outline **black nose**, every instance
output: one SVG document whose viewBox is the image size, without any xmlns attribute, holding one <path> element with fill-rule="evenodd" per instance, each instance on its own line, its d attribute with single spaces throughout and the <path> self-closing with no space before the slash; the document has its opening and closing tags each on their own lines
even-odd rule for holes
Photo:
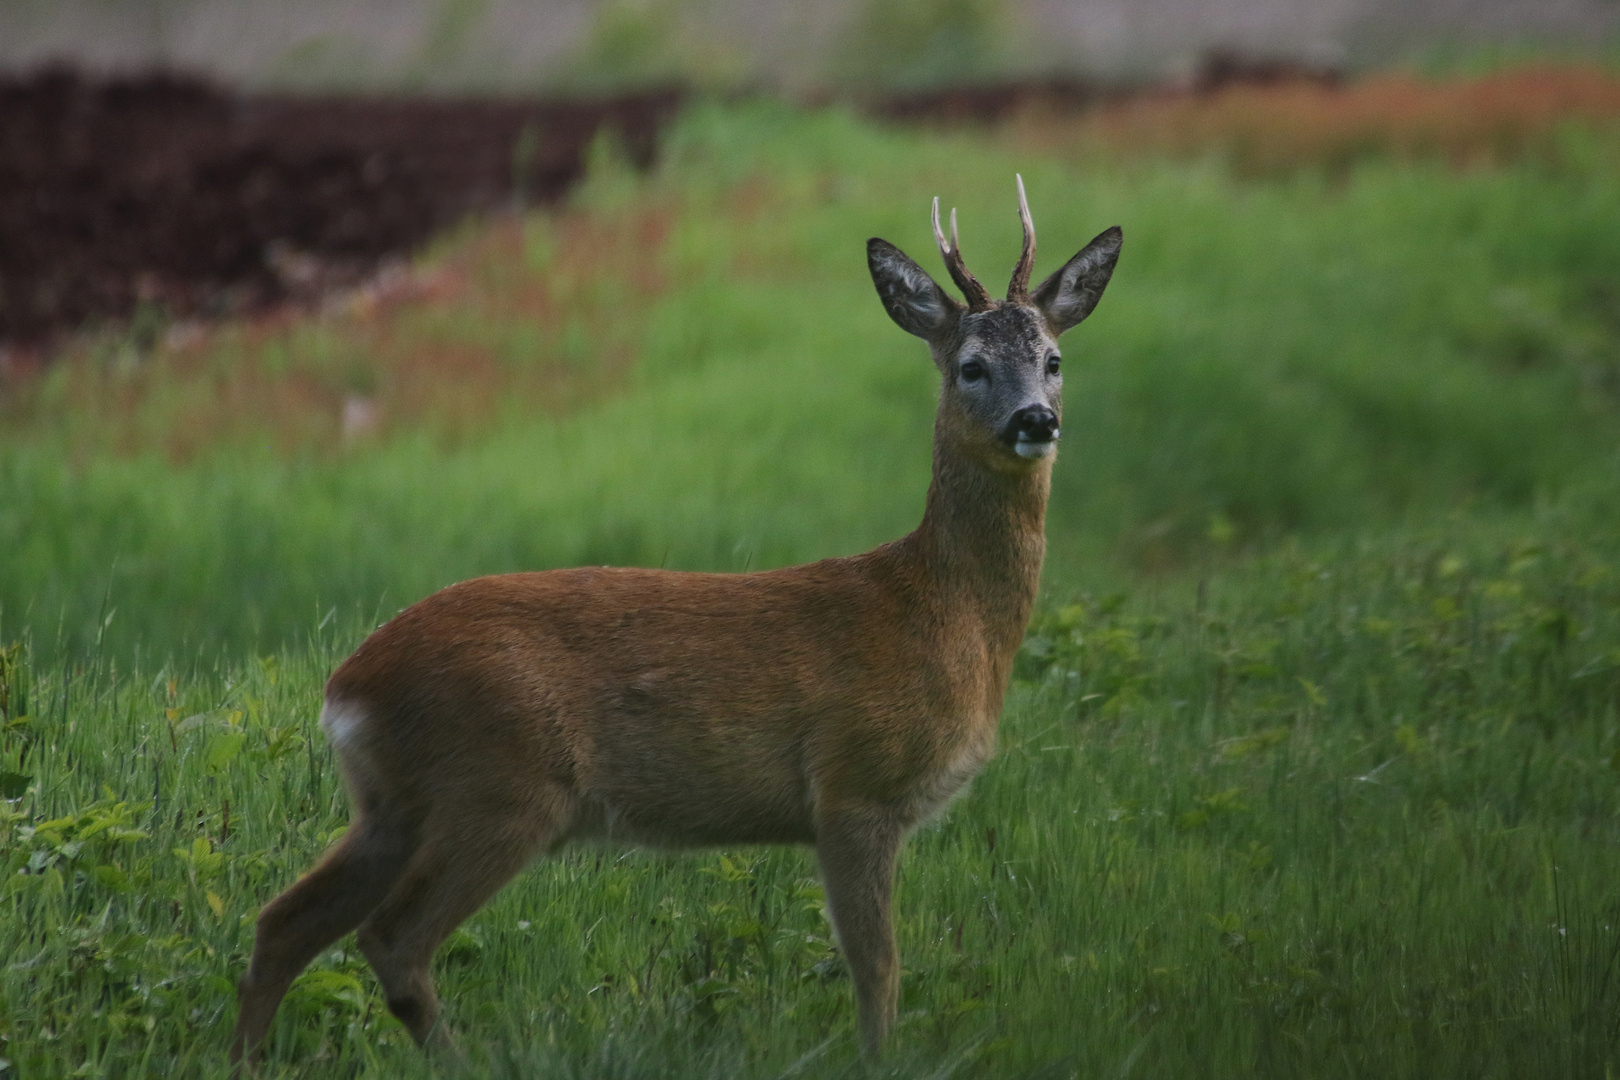
<svg viewBox="0 0 1620 1080">
<path fill-rule="evenodd" d="M 1058 417 L 1048 406 L 1038 404 L 1024 407 L 1014 414 L 1012 425 L 1016 438 L 1033 442 L 1050 442 L 1058 437 Z"/>
</svg>

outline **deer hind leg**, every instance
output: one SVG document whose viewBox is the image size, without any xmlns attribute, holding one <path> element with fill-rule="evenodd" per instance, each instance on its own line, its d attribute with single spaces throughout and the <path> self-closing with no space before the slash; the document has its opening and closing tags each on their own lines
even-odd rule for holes
<svg viewBox="0 0 1620 1080">
<path fill-rule="evenodd" d="M 321 951 L 353 929 L 379 904 L 404 870 L 416 845 L 415 831 L 408 824 L 374 812 L 355 821 L 338 845 L 312 870 L 264 908 L 257 922 L 254 950 L 249 969 L 239 983 L 239 1013 L 229 1052 L 233 1064 L 262 1043 L 279 1004 L 295 978 Z"/>
<path fill-rule="evenodd" d="M 898 955 L 892 926 L 891 905 L 895 867 L 903 830 L 897 820 L 877 809 L 853 809 L 821 814 L 817 827 L 816 847 L 833 927 L 851 972 L 857 998 L 859 1030 L 863 1054 L 875 1059 L 897 1013 L 899 978 Z"/>
<path fill-rule="evenodd" d="M 423 844 L 398 882 L 358 929 L 358 943 L 382 985 L 388 1007 L 424 1049 L 449 1049 L 452 1041 L 438 1020 L 440 1005 L 429 970 L 432 955 L 457 926 L 476 911 L 540 851 L 556 847 L 567 831 L 563 799 L 554 799 L 538 816 L 528 807 L 520 821 L 512 816 L 509 809 L 481 820 L 462 812 L 462 821 L 442 823 L 437 835 Z"/>
</svg>

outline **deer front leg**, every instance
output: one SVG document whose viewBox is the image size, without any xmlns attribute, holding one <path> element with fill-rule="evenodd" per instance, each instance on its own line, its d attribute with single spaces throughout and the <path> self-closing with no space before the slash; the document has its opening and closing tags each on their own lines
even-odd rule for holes
<svg viewBox="0 0 1620 1080">
<path fill-rule="evenodd" d="M 895 867 L 903 830 L 895 820 L 877 808 L 841 808 L 819 816 L 816 847 L 833 927 L 848 964 L 855 987 L 862 1051 L 867 1058 L 876 1058 L 896 1016 L 900 969 L 890 913 Z"/>
</svg>

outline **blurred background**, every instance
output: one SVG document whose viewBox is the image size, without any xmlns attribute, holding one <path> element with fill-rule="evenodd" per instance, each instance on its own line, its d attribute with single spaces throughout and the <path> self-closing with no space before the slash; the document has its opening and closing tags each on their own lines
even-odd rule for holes
<svg viewBox="0 0 1620 1080">
<path fill-rule="evenodd" d="M 1027 176 L 1048 266 L 1112 223 L 1125 226 L 1128 253 L 1107 303 L 1076 339 L 1047 588 L 1055 595 L 1117 583 L 1190 581 L 1293 543 L 1326 543 L 1464 518 L 1480 536 L 1523 514 L 1587 511 L 1612 481 L 1620 383 L 1620 205 L 1615 178 L 1620 5 L 1608 0 L 1409 2 L 1405 0 L 1074 0 L 850 0 L 846 2 L 395 0 L 264 5 L 226 0 L 4 0 L 0 17 L 0 620 L 44 649 L 274 647 L 338 610 L 364 623 L 450 581 L 480 573 L 598 561 L 741 570 L 854 551 L 909 529 L 926 487 L 933 372 L 873 302 L 860 245 L 880 233 L 933 264 L 925 209 L 935 194 L 960 207 L 971 262 L 993 278 L 1014 251 L 1011 174 Z"/>
<path fill-rule="evenodd" d="M 0 62 L 13 68 L 63 57 L 98 69 L 141 70 L 160 64 L 205 73 L 257 88 L 495 91 L 505 92 L 633 86 L 678 80 L 710 87 L 765 87 L 813 94 L 857 84 L 886 88 L 1059 75 L 1128 83 L 1189 77 L 1210 50 L 1223 50 L 1315 67 L 1356 69 L 1489 50 L 1598 48 L 1620 28 L 1620 9 L 1610 0 L 862 0 L 299 0 L 269 5 L 240 0 L 7 0 L 0 8 Z"/>
</svg>

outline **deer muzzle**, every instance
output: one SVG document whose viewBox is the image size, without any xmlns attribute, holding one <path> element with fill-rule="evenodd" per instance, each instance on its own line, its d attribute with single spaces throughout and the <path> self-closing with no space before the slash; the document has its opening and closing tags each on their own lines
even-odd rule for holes
<svg viewBox="0 0 1620 1080">
<path fill-rule="evenodd" d="M 1060 435 L 1058 417 L 1049 406 L 1038 404 L 1019 409 L 1011 418 L 1003 437 L 1020 457 L 1035 459 L 1044 457 L 1052 452 Z"/>
</svg>

